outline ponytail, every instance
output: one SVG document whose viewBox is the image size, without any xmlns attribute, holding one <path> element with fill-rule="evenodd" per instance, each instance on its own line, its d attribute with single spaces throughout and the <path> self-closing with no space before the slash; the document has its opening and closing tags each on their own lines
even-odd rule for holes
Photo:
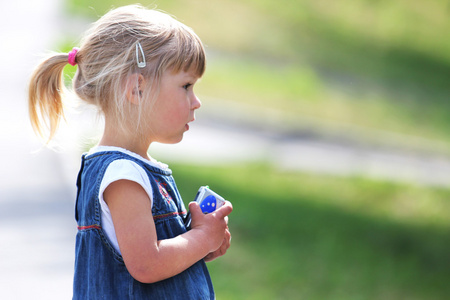
<svg viewBox="0 0 450 300">
<path fill-rule="evenodd" d="M 63 78 L 63 70 L 68 61 L 68 54 L 54 54 L 39 64 L 32 75 L 29 86 L 29 114 L 32 126 L 36 133 L 43 138 L 47 138 L 47 143 L 53 138 L 57 130 L 61 118 L 64 118 L 62 96 L 65 90 Z M 46 136 L 44 128 L 49 130 L 48 137 Z"/>
</svg>

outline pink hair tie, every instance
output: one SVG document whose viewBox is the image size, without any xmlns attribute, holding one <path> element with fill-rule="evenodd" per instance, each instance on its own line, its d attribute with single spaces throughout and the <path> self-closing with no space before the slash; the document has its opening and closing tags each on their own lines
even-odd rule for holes
<svg viewBox="0 0 450 300">
<path fill-rule="evenodd" d="M 79 48 L 75 47 L 68 53 L 68 63 L 73 66 L 75 66 L 77 64 L 76 59 L 77 52 L 79 51 Z"/>
</svg>

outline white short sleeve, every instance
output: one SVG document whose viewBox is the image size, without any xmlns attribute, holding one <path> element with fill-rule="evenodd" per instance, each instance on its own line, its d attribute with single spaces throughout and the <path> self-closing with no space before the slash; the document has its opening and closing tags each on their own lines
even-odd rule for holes
<svg viewBox="0 0 450 300">
<path fill-rule="evenodd" d="M 112 183 L 119 180 L 129 180 L 140 184 L 147 193 L 149 197 L 152 206 L 152 188 L 148 176 L 143 168 L 136 163 L 130 160 L 123 159 L 114 161 L 108 166 L 106 170 L 100 186 L 99 196 L 98 196 L 101 208 L 101 225 L 105 233 L 115 250 L 121 254 L 109 208 L 105 201 L 104 202 L 103 194 L 107 187 Z"/>
</svg>

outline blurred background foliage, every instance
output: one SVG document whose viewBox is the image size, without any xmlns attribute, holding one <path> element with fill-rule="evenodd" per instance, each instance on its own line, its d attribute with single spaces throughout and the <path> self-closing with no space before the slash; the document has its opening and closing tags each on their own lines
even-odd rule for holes
<svg viewBox="0 0 450 300">
<path fill-rule="evenodd" d="M 450 2 L 441 0 L 337 0 L 333 1 L 315 0 L 220 0 L 160 0 L 141 4 L 168 12 L 194 29 L 204 42 L 208 57 L 207 73 L 195 89 L 204 101 L 212 102 L 220 100 L 249 104 L 242 107 L 253 113 L 268 110 L 291 121 L 332 129 L 338 127 L 398 133 L 433 145 L 436 140 L 448 146 L 450 127 Z M 365 178 L 328 176 L 298 172 L 281 171 L 264 163 L 249 163 L 229 166 L 192 166 L 188 164 L 170 164 L 184 199 L 192 199 L 199 185 L 207 183 L 215 190 L 233 201 L 235 210 L 230 220 L 230 226 L 233 233 L 233 246 L 226 256 L 209 265 L 219 299 L 447 299 L 450 292 L 450 217 L 449 189 L 379 181 Z M 122 0 L 108 1 L 66 0 L 68 13 L 94 21 L 111 8 L 135 2 Z M 75 45 L 71 43 L 64 46 L 68 50 Z"/>
<path fill-rule="evenodd" d="M 194 199 L 198 184 L 206 182 L 215 190 L 233 201 L 234 210 L 230 218 L 230 227 L 233 235 L 232 246 L 225 256 L 209 265 L 218 299 L 366 299 L 392 300 L 405 299 L 446 299 L 450 290 L 448 283 L 450 276 L 450 250 L 449 190 L 423 188 L 359 178 L 343 178 L 300 173 L 281 173 L 274 168 L 262 165 L 216 166 L 172 165 L 183 199 Z"/>
</svg>

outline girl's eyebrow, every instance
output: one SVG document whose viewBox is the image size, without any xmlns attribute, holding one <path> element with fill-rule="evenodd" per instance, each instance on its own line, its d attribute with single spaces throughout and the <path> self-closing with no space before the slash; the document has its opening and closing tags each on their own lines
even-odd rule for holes
<svg viewBox="0 0 450 300">
<path fill-rule="evenodd" d="M 199 78 L 200 77 L 189 75 L 186 76 L 185 77 L 184 75 L 183 80 L 188 81 L 191 83 L 192 83 L 196 82 Z"/>
<path fill-rule="evenodd" d="M 191 71 L 184 72 L 184 77 L 188 77 L 196 80 L 200 78 L 194 71 L 190 70 Z"/>
</svg>

